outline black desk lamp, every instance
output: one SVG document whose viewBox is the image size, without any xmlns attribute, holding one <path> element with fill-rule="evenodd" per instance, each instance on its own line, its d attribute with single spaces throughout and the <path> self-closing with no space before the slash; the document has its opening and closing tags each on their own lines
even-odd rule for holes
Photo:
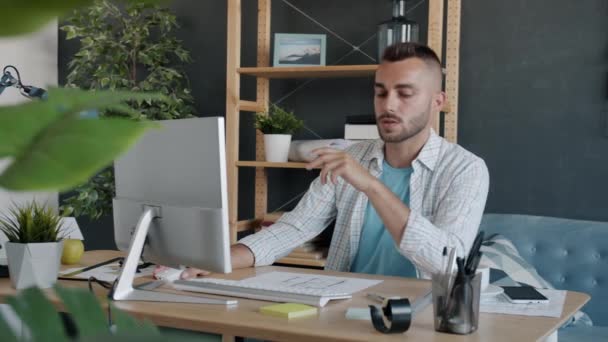
<svg viewBox="0 0 608 342">
<path fill-rule="evenodd" d="M 9 65 L 3 68 L 2 76 L 0 79 L 0 96 L 7 87 L 14 87 L 20 90 L 20 93 L 25 97 L 32 100 L 37 99 L 48 100 L 48 93 L 45 89 L 28 85 L 24 85 L 21 81 L 20 74 L 16 67 Z M 80 118 L 95 118 L 99 117 L 99 112 L 95 109 L 91 109 L 80 112 Z M 12 69 L 18 78 L 15 78 L 8 69 Z"/>
<path fill-rule="evenodd" d="M 0 79 L 0 95 L 8 87 L 15 87 L 20 90 L 20 93 L 25 97 L 32 99 L 38 98 L 43 100 L 47 99 L 47 92 L 45 89 L 36 87 L 29 85 L 25 85 L 21 82 L 21 78 L 19 72 L 16 67 L 9 65 L 4 67 L 2 75 Z M 16 79 L 8 69 L 13 69 L 17 77 Z"/>
</svg>

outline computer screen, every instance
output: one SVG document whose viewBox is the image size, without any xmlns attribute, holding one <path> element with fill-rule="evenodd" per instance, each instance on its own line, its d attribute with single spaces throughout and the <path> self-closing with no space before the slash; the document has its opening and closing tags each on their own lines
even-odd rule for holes
<svg viewBox="0 0 608 342">
<path fill-rule="evenodd" d="M 125 251 L 129 248 L 132 236 L 145 207 L 153 206 L 158 209 L 158 215 L 150 224 L 143 254 L 146 260 L 169 266 L 185 265 L 216 272 L 230 273 L 231 269 L 230 261 L 226 164 L 225 155 L 224 118 L 218 117 L 208 117 L 177 120 L 158 121 L 163 128 L 150 130 L 124 155 L 115 162 L 116 196 L 114 200 L 114 229 L 115 241 L 119 249 Z"/>
</svg>

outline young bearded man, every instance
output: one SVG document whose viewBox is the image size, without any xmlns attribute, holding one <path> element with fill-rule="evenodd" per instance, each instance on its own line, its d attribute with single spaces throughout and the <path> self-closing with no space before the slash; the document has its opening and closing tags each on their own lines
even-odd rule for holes
<svg viewBox="0 0 608 342">
<path fill-rule="evenodd" d="M 336 223 L 326 263 L 326 269 L 398 276 L 430 278 L 431 274 L 441 269 L 443 247 L 447 246 L 456 248 L 457 254 L 463 257 L 469 249 L 476 235 L 485 205 L 489 186 L 489 175 L 484 161 L 458 145 L 450 143 L 435 133 L 431 128 L 432 114 L 440 111 L 447 99 L 442 89 L 442 70 L 440 60 L 429 47 L 412 43 L 400 43 L 387 48 L 376 73 L 374 103 L 378 129 L 381 139 L 357 143 L 344 151 L 322 148 L 312 151 L 318 157 L 308 165 L 308 169 L 321 167 L 320 174 L 294 210 L 285 214 L 275 224 L 241 240 L 230 249 L 233 268 L 269 265 L 288 254 L 296 247 L 318 235 L 335 219 Z M 182 273 L 181 278 L 190 278 L 208 273 L 197 269 L 187 269 Z"/>
</svg>

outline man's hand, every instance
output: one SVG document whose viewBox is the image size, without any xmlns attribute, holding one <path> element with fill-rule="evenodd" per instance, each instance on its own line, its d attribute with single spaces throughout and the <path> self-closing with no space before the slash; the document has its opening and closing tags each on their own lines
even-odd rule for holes
<svg viewBox="0 0 608 342">
<path fill-rule="evenodd" d="M 190 279 L 211 274 L 211 272 L 194 268 L 188 268 L 184 270 L 178 275 L 175 273 L 181 270 L 179 270 L 160 265 L 157 265 L 153 272 L 153 277 L 156 279 L 161 279 L 171 281 L 179 279 Z"/>
<path fill-rule="evenodd" d="M 183 279 L 190 279 L 209 275 L 211 272 L 195 268 L 187 268 L 181 273 L 180 278 Z"/>
<path fill-rule="evenodd" d="M 320 175 L 321 183 L 326 185 L 328 176 L 331 180 L 336 185 L 337 177 L 341 177 L 358 190 L 365 193 L 376 180 L 370 173 L 347 153 L 343 151 L 329 148 L 320 148 L 312 151 L 313 154 L 317 155 L 317 158 L 306 165 L 308 170 L 318 167 L 322 168 Z"/>
<path fill-rule="evenodd" d="M 238 244 L 231 245 L 231 257 L 232 269 L 237 269 L 251 267 L 254 265 L 254 256 L 250 249 L 242 244 Z M 188 267 L 179 274 L 179 279 L 190 279 L 210 275 L 211 272 L 195 268 Z M 155 268 L 152 275 L 157 279 L 166 278 L 164 273 L 173 269 L 160 265 Z"/>
</svg>

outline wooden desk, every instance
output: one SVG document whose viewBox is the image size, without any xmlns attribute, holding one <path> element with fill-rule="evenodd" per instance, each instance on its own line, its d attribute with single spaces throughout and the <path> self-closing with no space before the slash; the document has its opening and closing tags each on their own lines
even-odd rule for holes
<svg viewBox="0 0 608 342">
<path fill-rule="evenodd" d="M 461 336 L 434 332 L 431 305 L 414 318 L 412 325 L 405 334 L 387 335 L 376 332 L 369 321 L 345 320 L 345 312 L 350 307 L 367 307 L 371 302 L 361 293 L 354 295 L 352 299 L 332 302 L 320 309 L 318 316 L 289 320 L 259 314 L 258 308 L 270 303 L 263 301 L 240 299 L 238 306 L 230 307 L 212 305 L 138 302 L 117 302 L 115 306 L 137 317 L 147 319 L 160 326 L 238 336 L 243 336 L 271 340 L 302 341 L 401 341 L 405 340 L 420 341 L 534 341 L 548 336 L 586 303 L 590 297 L 584 293 L 568 292 L 561 318 L 536 317 L 490 314 L 480 314 L 479 330 L 471 335 Z M 385 280 L 369 290 L 415 298 L 424 293 L 431 286 L 427 280 L 405 280 L 393 277 L 376 277 L 365 275 L 366 278 L 375 278 Z M 312 273 L 318 273 L 323 271 L 278 267 L 262 267 L 238 270 L 224 277 L 230 279 L 239 279 L 271 271 L 279 270 Z M 88 265 L 122 255 L 115 251 L 94 251 L 85 253 L 81 264 Z M 7 278 L 0 280 L 0 301 L 5 301 L 6 296 L 16 294 Z M 86 282 L 59 281 L 64 287 L 86 287 Z M 350 273 L 324 272 L 324 274 L 344 276 L 354 276 Z M 98 294 L 103 297 L 107 292 L 95 284 Z"/>
</svg>

